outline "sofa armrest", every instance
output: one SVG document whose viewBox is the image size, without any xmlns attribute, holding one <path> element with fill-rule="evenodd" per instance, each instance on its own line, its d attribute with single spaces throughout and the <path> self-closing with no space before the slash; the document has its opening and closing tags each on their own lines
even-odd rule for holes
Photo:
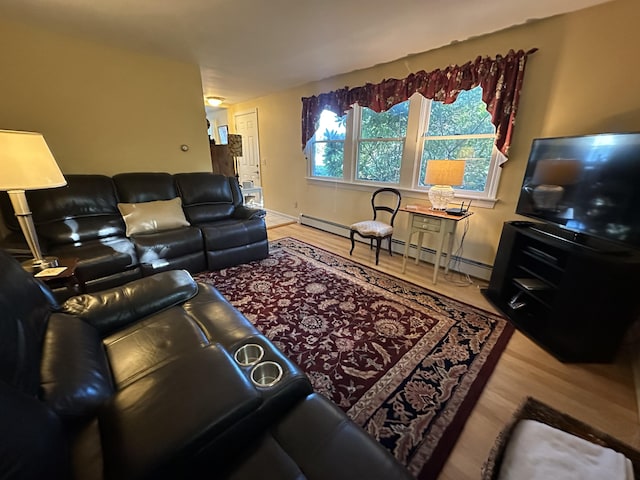
<svg viewBox="0 0 640 480">
<path fill-rule="evenodd" d="M 158 311 L 181 303 L 195 296 L 198 291 L 197 284 L 186 270 L 171 270 L 133 281 L 121 286 L 96 293 L 78 295 L 67 300 L 61 307 L 62 312 L 80 317 L 98 329 L 102 336 Z"/>
<path fill-rule="evenodd" d="M 204 449 L 213 448 L 221 444 L 229 444 L 236 424 L 256 410 L 262 402 L 259 393 L 228 353 L 216 345 L 210 345 L 178 357 L 146 375 L 115 394 L 100 412 L 101 437 L 105 463 L 106 478 L 116 478 L 120 480 L 149 479 L 208 478 L 190 474 L 193 458 Z M 214 470 L 208 470 L 209 478 L 219 478 Z"/>
<path fill-rule="evenodd" d="M 239 219 L 243 219 L 264 218 L 266 215 L 266 211 L 262 209 L 253 208 L 247 207 L 243 205 L 240 205 L 235 208 L 234 214 L 234 218 Z"/>
</svg>

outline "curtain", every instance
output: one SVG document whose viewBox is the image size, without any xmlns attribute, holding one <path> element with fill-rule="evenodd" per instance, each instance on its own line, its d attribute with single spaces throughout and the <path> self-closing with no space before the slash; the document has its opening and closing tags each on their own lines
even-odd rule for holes
<svg viewBox="0 0 640 480">
<path fill-rule="evenodd" d="M 526 52 L 510 50 L 505 56 L 498 55 L 494 58 L 478 56 L 475 61 L 460 66 L 453 65 L 430 72 L 421 71 L 414 73 L 403 79 L 387 79 L 378 84 L 372 84 L 351 88 L 345 88 L 315 96 L 302 98 L 302 146 L 303 150 L 318 128 L 320 116 L 323 110 L 329 110 L 341 116 L 356 103 L 362 107 L 366 107 L 376 112 L 382 112 L 401 102 L 408 100 L 414 93 L 418 92 L 428 99 L 439 101 L 449 104 L 456 100 L 460 92 L 482 86 L 483 98 L 496 130 L 496 147 L 507 159 L 516 117 L 527 57 L 538 49 L 532 49 Z"/>
</svg>

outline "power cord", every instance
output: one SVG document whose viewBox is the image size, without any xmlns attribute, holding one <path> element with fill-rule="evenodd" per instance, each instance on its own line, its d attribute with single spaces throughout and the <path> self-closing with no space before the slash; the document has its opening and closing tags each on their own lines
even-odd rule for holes
<svg viewBox="0 0 640 480">
<path fill-rule="evenodd" d="M 469 218 L 463 220 L 465 221 L 463 233 L 461 237 L 459 245 L 454 254 L 451 255 L 447 260 L 449 268 L 449 272 L 445 275 L 445 279 L 452 284 L 459 286 L 467 286 L 475 284 L 468 274 L 461 271 L 461 260 L 463 253 L 463 244 L 470 225 Z M 456 277 L 460 277 L 457 280 Z"/>
</svg>

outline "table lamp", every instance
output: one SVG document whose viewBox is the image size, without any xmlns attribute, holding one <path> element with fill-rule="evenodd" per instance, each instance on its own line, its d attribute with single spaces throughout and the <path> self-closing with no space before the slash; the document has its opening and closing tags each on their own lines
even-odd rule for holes
<svg viewBox="0 0 640 480">
<path fill-rule="evenodd" d="M 17 218 L 33 258 L 22 264 L 26 269 L 39 270 L 53 266 L 57 266 L 57 259 L 53 257 L 43 257 L 35 230 L 32 217 L 25 194 L 26 190 L 44 189 L 63 186 L 67 184 L 42 134 L 33 132 L 0 130 L 0 190 L 7 191 Z"/>
<path fill-rule="evenodd" d="M 239 178 L 239 172 L 237 158 L 243 155 L 242 142 L 242 136 L 237 134 L 228 134 L 228 145 L 229 153 L 234 160 L 234 166 L 236 174 L 236 178 Z"/>
<path fill-rule="evenodd" d="M 465 167 L 465 160 L 429 160 L 427 164 L 424 183 L 427 185 L 432 185 L 428 192 L 429 199 L 432 205 L 432 210 L 446 210 L 449 203 L 454 196 L 454 191 L 451 185 L 462 185 Z"/>
</svg>

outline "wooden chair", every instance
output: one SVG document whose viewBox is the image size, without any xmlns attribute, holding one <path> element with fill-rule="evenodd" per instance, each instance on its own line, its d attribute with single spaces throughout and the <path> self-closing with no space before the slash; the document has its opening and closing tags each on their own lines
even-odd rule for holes
<svg viewBox="0 0 640 480">
<path fill-rule="evenodd" d="M 383 239 L 388 239 L 388 247 L 390 256 L 392 255 L 391 244 L 391 239 L 393 232 L 393 224 L 401 202 L 401 193 L 396 189 L 387 187 L 378 189 L 372 194 L 371 203 L 373 210 L 373 220 L 368 220 L 355 223 L 350 226 L 350 233 L 351 247 L 350 254 L 351 256 L 355 245 L 354 237 L 355 233 L 364 238 L 370 239 L 370 248 L 373 248 L 373 241 L 376 240 L 376 259 L 375 264 L 378 265 L 380 248 Z M 384 193 L 390 193 L 394 195 L 395 206 L 391 207 L 380 204 L 381 199 L 377 196 Z M 390 219 L 388 223 L 378 220 L 378 211 L 386 212 L 390 215 Z"/>
</svg>

